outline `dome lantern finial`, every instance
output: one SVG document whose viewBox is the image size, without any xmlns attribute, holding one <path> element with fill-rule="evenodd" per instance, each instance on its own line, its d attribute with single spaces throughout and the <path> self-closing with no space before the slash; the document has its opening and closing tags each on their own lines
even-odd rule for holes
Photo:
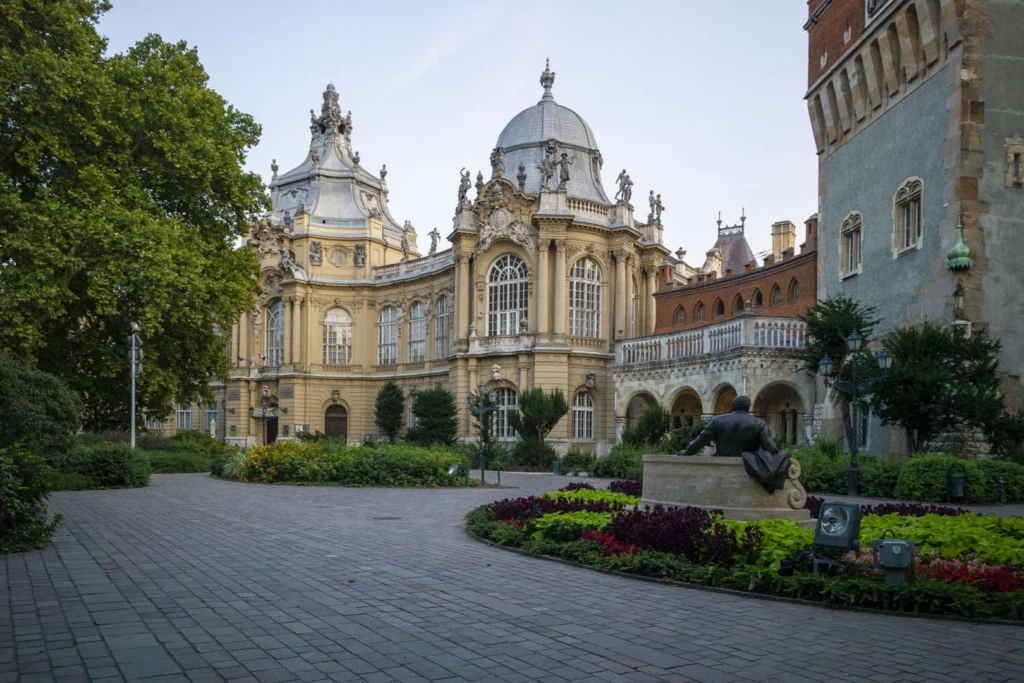
<svg viewBox="0 0 1024 683">
<path fill-rule="evenodd" d="M 969 270 L 974 264 L 973 256 L 970 249 L 963 240 L 963 235 L 962 212 L 958 216 L 958 223 L 957 227 L 958 239 L 955 245 L 948 251 L 946 256 L 948 269 L 954 271 Z"/>
<path fill-rule="evenodd" d="M 555 79 L 555 72 L 550 71 L 550 61 L 548 57 L 546 61 L 545 69 L 540 78 L 540 82 L 545 91 L 541 101 L 554 101 L 553 95 L 551 89 Z"/>
</svg>

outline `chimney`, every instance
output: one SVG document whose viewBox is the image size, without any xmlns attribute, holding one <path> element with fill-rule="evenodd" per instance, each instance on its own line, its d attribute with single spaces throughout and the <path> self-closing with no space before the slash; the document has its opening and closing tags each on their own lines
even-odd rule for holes
<svg viewBox="0 0 1024 683">
<path fill-rule="evenodd" d="M 744 272 L 751 272 L 757 268 L 757 263 L 756 259 L 745 264 L 744 268 Z"/>
<path fill-rule="evenodd" d="M 782 253 L 782 261 L 788 260 L 793 257 L 795 252 L 794 247 L 790 246 L 789 248 L 785 249 Z"/>
<path fill-rule="evenodd" d="M 805 241 L 801 248 L 801 253 L 803 253 L 816 250 L 818 237 L 818 215 L 816 212 L 805 221 Z"/>
<path fill-rule="evenodd" d="M 727 278 L 732 276 L 734 272 L 732 268 L 728 268 L 725 272 L 725 277 Z"/>
<path fill-rule="evenodd" d="M 795 247 L 796 231 L 795 225 L 791 221 L 786 220 L 777 222 L 772 225 L 772 254 L 777 261 L 786 249 L 791 249 Z"/>
<path fill-rule="evenodd" d="M 768 254 L 764 259 L 763 265 L 766 267 L 773 265 L 775 261 L 775 257 L 774 254 Z"/>
</svg>

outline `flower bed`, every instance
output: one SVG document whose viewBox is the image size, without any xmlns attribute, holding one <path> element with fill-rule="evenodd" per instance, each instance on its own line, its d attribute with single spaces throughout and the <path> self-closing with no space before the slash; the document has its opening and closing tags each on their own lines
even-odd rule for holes
<svg viewBox="0 0 1024 683">
<path fill-rule="evenodd" d="M 256 446 L 234 454 L 228 454 L 214 463 L 210 471 L 217 476 L 246 482 L 271 483 L 335 484 L 353 486 L 394 487 L 423 487 L 476 485 L 465 476 L 468 469 L 462 453 L 441 447 L 431 448 L 403 445 L 346 446 L 344 442 L 330 439 L 315 441 L 280 441 L 267 445 Z M 458 467 L 454 474 L 448 474 L 453 465 Z"/>
<path fill-rule="evenodd" d="M 619 485 L 616 492 L 576 487 L 535 497 L 503 500 L 475 509 L 466 517 L 470 533 L 496 544 L 518 548 L 530 554 L 555 557 L 599 568 L 661 579 L 815 601 L 838 607 L 855 607 L 978 618 L 996 617 L 1024 622 L 1024 520 L 912 509 L 908 513 L 867 514 L 862 519 L 861 547 L 866 549 L 888 529 L 898 537 L 915 541 L 918 551 L 916 579 L 903 584 L 885 584 L 882 571 L 872 569 L 866 555 L 845 557 L 839 572 L 831 575 L 811 573 L 813 531 L 791 520 L 773 519 L 746 523 L 723 519 L 719 513 L 700 508 L 635 508 L 637 498 L 624 493 Z"/>
</svg>

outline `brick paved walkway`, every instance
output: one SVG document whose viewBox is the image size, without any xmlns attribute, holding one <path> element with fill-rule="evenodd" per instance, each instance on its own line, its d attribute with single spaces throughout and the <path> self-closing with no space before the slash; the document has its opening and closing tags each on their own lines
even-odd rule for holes
<svg viewBox="0 0 1024 683">
<path fill-rule="evenodd" d="M 1021 681 L 1024 670 L 1024 628 L 841 612 L 657 585 L 539 560 L 488 547 L 468 538 L 459 526 L 463 514 L 476 505 L 500 497 L 538 492 L 566 479 L 506 474 L 521 490 L 394 490 L 264 486 L 216 481 L 204 475 L 156 475 L 149 489 L 54 494 L 51 506 L 68 517 L 53 546 L 41 552 L 0 557 L 0 682 L 145 680 L 151 683 L 199 681 L 614 681 L 939 681 Z"/>
</svg>

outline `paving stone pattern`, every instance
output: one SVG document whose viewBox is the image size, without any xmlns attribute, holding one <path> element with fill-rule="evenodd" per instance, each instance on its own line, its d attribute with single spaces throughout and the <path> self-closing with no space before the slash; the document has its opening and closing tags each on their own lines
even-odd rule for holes
<svg viewBox="0 0 1024 683">
<path fill-rule="evenodd" d="M 218 481 L 203 475 L 157 475 L 146 490 L 55 493 L 51 507 L 67 516 L 67 525 L 45 551 L 0 557 L 0 683 L 143 680 L 152 683 L 219 681 L 366 681 L 697 681 L 707 683 L 770 681 L 970 682 L 1023 680 L 1024 628 L 837 611 L 651 584 L 518 555 L 471 540 L 460 526 L 464 513 L 482 502 L 555 488 L 567 480 L 548 476 L 505 475 L 519 490 L 384 490 L 252 485 Z"/>
</svg>

